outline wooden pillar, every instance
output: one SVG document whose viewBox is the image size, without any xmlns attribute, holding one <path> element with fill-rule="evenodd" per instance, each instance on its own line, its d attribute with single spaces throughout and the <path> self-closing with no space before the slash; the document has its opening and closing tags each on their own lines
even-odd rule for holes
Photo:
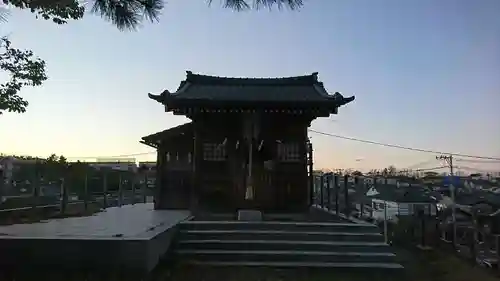
<svg viewBox="0 0 500 281">
<path fill-rule="evenodd" d="M 157 209 L 162 209 L 164 206 L 163 197 L 162 199 L 163 191 L 164 187 L 165 189 L 163 178 L 165 161 L 163 161 L 165 153 L 165 149 L 162 142 L 159 143 L 157 150 L 156 173 L 156 180 L 153 193 L 154 195 L 154 208 Z"/>
<path fill-rule="evenodd" d="M 236 146 L 236 144 L 241 145 L 241 141 L 237 137 L 230 133 L 229 132 L 228 139 L 226 145 L 227 159 L 228 163 L 227 167 L 228 171 L 228 177 L 230 177 L 230 190 L 228 190 L 229 196 L 231 199 L 231 209 L 238 209 L 240 202 L 240 196 L 239 190 L 242 185 L 241 180 L 241 175 L 240 171 L 242 170 L 241 163 Z"/>
<path fill-rule="evenodd" d="M 189 193 L 189 205 L 191 210 L 195 212 L 198 207 L 198 198 L 200 190 L 201 180 L 201 166 L 203 159 L 203 152 L 202 148 L 203 142 L 201 128 L 202 126 L 201 121 L 197 120 L 193 122 L 194 137 L 193 144 L 193 157 L 192 180 L 192 184 Z"/>
<path fill-rule="evenodd" d="M 313 200 L 314 196 L 314 184 L 313 165 L 313 151 L 312 144 L 309 140 L 308 143 L 308 158 L 309 178 L 309 205 L 310 205 L 314 204 Z"/>
<path fill-rule="evenodd" d="M 311 205 L 309 197 L 310 196 L 308 187 L 309 183 L 308 168 L 308 152 L 309 148 L 307 140 L 307 128 L 304 130 L 305 134 L 300 137 L 297 141 L 299 144 L 299 152 L 302 157 L 301 158 L 300 167 L 303 172 L 300 178 L 300 182 L 294 187 L 300 189 L 298 196 L 300 199 L 300 206 L 304 211 L 308 210 L 309 206 Z"/>
</svg>

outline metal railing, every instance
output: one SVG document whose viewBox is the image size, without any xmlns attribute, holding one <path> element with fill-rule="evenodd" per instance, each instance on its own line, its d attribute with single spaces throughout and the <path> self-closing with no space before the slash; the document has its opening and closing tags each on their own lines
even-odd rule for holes
<svg viewBox="0 0 500 281">
<path fill-rule="evenodd" d="M 367 191 L 372 187 L 378 185 L 376 180 L 369 183 L 356 177 L 328 173 L 314 176 L 313 197 L 313 204 L 332 213 L 349 217 L 356 217 L 373 223 L 379 226 L 388 243 L 398 243 L 406 245 L 416 245 L 421 248 L 438 247 L 474 263 L 500 272 L 500 224 L 497 219 L 499 211 L 489 215 L 482 214 L 472 211 L 465 217 L 458 221 L 452 220 L 449 209 L 438 209 L 438 204 L 421 202 L 407 203 L 399 203 L 366 196 Z M 384 178 L 380 178 L 382 182 L 387 182 Z"/>
<path fill-rule="evenodd" d="M 128 171 L 98 170 L 90 168 L 76 172 L 71 170 L 66 170 L 55 176 L 41 173 L 36 171 L 32 172 L 21 172 L 15 173 L 8 179 L 0 180 L 0 212 L 5 218 L 9 213 L 22 212 L 27 212 L 31 210 L 53 210 L 65 214 L 68 207 L 81 206 L 84 211 L 88 211 L 91 205 L 93 210 L 97 207 L 102 208 L 145 202 L 154 192 L 150 185 L 150 181 L 147 174 Z M 33 171 L 34 167 L 28 167 L 28 171 Z"/>
</svg>

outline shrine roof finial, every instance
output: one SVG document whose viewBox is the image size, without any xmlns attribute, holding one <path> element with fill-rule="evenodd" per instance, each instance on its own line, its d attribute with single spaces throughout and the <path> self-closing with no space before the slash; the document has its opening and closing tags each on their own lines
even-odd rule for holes
<svg viewBox="0 0 500 281">
<path fill-rule="evenodd" d="M 333 94 L 333 99 L 337 101 L 338 105 L 341 106 L 351 102 L 355 99 L 355 96 L 348 97 L 344 97 L 341 93 L 337 92 L 335 92 L 334 96 Z"/>
<path fill-rule="evenodd" d="M 161 94 L 156 95 L 151 93 L 148 93 L 148 96 L 149 98 L 161 103 L 162 102 L 166 99 L 165 98 L 171 94 L 168 90 L 164 90 Z"/>
<path fill-rule="evenodd" d="M 315 81 L 318 82 L 318 72 L 313 72 L 311 76 L 312 76 Z"/>
</svg>

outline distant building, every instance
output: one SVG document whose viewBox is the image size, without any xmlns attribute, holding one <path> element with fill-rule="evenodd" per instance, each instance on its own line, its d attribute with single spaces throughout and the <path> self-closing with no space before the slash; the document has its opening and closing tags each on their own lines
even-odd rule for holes
<svg viewBox="0 0 500 281">
<path fill-rule="evenodd" d="M 155 161 L 146 161 L 144 162 L 139 162 L 139 168 L 143 169 L 147 169 L 149 171 L 155 171 L 156 169 L 156 165 L 157 165 Z"/>
<path fill-rule="evenodd" d="M 136 172 L 138 167 L 137 168 L 136 159 L 134 158 L 124 158 L 120 159 L 116 158 L 118 159 L 97 159 L 97 161 L 92 163 L 87 163 L 92 167 L 99 169 L 106 168 L 114 170 L 127 171 L 131 171 Z"/>
<path fill-rule="evenodd" d="M 371 199 L 371 215 L 373 219 L 380 220 L 397 220 L 397 217 L 404 216 L 414 215 L 420 210 L 429 215 L 436 215 L 439 203 L 442 199 L 442 196 L 438 193 L 430 191 L 422 187 L 414 187 L 386 184 L 382 184 L 380 185 L 371 187 L 365 194 L 367 198 Z"/>
</svg>

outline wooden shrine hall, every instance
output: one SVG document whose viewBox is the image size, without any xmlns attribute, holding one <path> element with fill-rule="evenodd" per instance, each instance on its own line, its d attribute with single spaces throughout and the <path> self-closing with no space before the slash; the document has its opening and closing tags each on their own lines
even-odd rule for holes
<svg viewBox="0 0 500 281">
<path fill-rule="evenodd" d="M 265 212 L 300 212 L 310 207 L 312 191 L 312 149 L 308 136 L 308 128 L 313 120 L 319 117 L 327 117 L 338 112 L 338 108 L 354 100 L 354 96 L 345 98 L 339 93 L 330 95 L 318 79 L 318 73 L 302 76 L 279 78 L 228 78 L 194 74 L 188 70 L 187 76 L 175 92 L 165 91 L 157 95 L 149 94 L 150 98 L 164 105 L 165 111 L 188 117 L 192 122 L 144 137 L 141 142 L 157 149 L 157 176 L 155 202 L 155 209 L 177 209 L 206 210 L 216 212 L 235 211 L 241 209 L 253 209 Z"/>
</svg>

